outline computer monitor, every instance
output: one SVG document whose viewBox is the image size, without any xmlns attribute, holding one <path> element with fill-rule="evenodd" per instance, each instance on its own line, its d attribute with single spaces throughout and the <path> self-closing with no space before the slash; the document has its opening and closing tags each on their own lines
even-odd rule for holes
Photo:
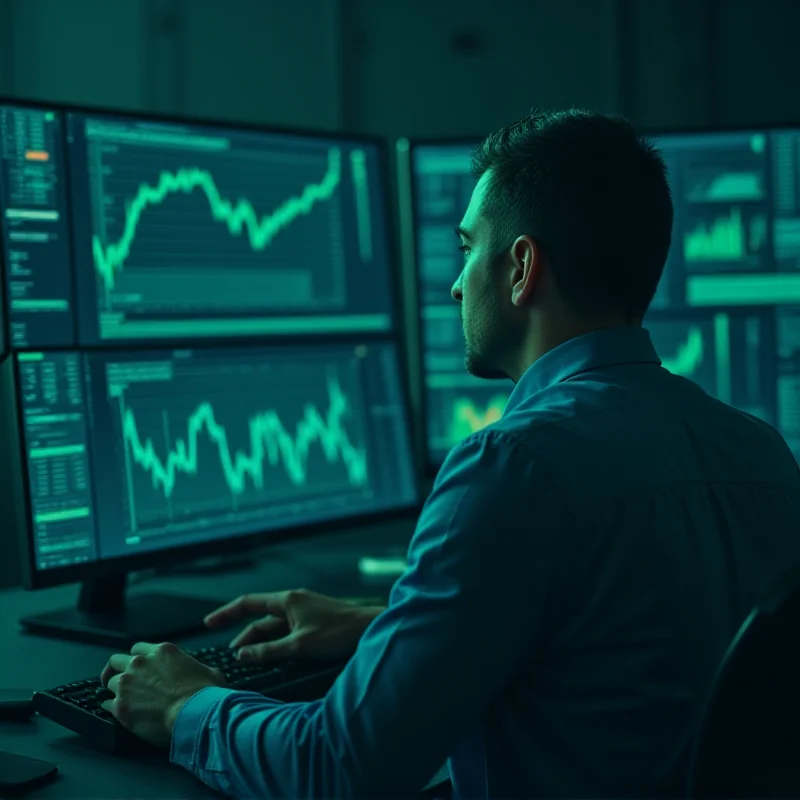
<svg viewBox="0 0 800 800">
<path fill-rule="evenodd" d="M 800 125 L 797 130 L 787 128 L 675 134 L 652 136 L 667 161 L 676 214 L 673 242 L 668 263 L 645 324 L 666 367 L 696 381 L 710 393 L 777 426 L 800 459 Z M 427 466 L 435 471 L 453 444 L 501 415 L 512 386 L 508 382 L 478 381 L 465 373 L 463 365 L 463 336 L 458 311 L 448 292 L 462 265 L 454 230 L 467 206 L 474 183 L 469 171 L 472 142 L 402 142 L 398 148 L 401 177 L 409 186 L 419 313 L 422 374 L 422 408 Z"/>
<path fill-rule="evenodd" d="M 215 601 L 124 594 L 124 575 L 130 571 L 398 514 L 418 506 L 392 254 L 385 203 L 385 151 L 377 140 L 258 130 L 66 110 L 55 110 L 55 123 L 65 134 L 51 140 L 51 161 L 66 164 L 67 256 L 58 270 L 68 274 L 70 335 L 60 338 L 35 318 L 18 317 L 13 355 L 6 367 L 6 433 L 14 463 L 16 524 L 24 539 L 24 579 L 30 589 L 82 581 L 80 606 L 23 620 L 34 631 L 120 643 L 136 639 L 165 639 L 198 626 Z"/>
<path fill-rule="evenodd" d="M 699 383 L 711 394 L 778 427 L 797 458 L 800 454 L 800 125 L 797 130 L 788 128 L 667 134 L 652 137 L 667 162 L 675 209 L 673 241 L 665 272 L 645 323 L 665 366 Z"/>
</svg>

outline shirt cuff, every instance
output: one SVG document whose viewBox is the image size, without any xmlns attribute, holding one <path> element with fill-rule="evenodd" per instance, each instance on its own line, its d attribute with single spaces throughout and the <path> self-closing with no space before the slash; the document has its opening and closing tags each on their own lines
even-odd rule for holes
<svg viewBox="0 0 800 800">
<path fill-rule="evenodd" d="M 191 697 L 180 710 L 177 716 L 173 727 L 170 757 L 170 762 L 191 769 L 197 766 L 206 766 L 195 764 L 198 733 L 202 733 L 204 729 L 204 722 L 213 709 L 215 705 L 236 690 L 214 686 L 202 689 Z"/>
</svg>

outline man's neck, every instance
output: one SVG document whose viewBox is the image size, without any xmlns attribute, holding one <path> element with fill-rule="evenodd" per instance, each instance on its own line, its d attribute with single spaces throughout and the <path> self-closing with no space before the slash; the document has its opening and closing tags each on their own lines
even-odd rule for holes
<svg viewBox="0 0 800 800">
<path fill-rule="evenodd" d="M 549 326 L 544 326 L 537 331 L 533 331 L 526 345 L 522 348 L 518 362 L 511 377 L 516 384 L 529 367 L 544 355 L 564 343 L 578 337 L 606 329 L 626 326 L 630 327 L 634 326 L 638 327 L 641 323 L 628 321 L 621 318 L 589 320 L 571 320 L 565 324 Z"/>
</svg>

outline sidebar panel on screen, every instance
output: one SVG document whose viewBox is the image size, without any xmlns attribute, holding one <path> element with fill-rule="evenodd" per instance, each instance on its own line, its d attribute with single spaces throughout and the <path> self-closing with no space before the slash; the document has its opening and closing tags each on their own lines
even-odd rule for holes
<svg viewBox="0 0 800 800">
<path fill-rule="evenodd" d="M 10 346 L 16 348 L 71 345 L 73 338 L 71 248 L 67 215 L 61 116 L 57 112 L 31 107 L 0 106 L 0 204 L 6 301 L 9 314 Z"/>
<path fill-rule="evenodd" d="M 32 515 L 33 541 L 37 570 L 44 570 L 92 561 L 97 557 L 92 496 L 92 479 L 87 432 L 87 415 L 84 386 L 85 377 L 80 354 L 61 352 L 57 353 L 23 352 L 16 356 L 27 467 L 28 488 Z"/>
</svg>

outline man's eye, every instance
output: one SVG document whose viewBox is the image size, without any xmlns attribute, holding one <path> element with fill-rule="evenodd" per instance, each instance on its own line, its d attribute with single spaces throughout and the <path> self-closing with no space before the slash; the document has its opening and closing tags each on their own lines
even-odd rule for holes
<svg viewBox="0 0 800 800">
<path fill-rule="evenodd" d="M 465 258 L 468 254 L 470 248 L 466 245 L 460 245 L 457 249 L 463 253 Z"/>
</svg>

